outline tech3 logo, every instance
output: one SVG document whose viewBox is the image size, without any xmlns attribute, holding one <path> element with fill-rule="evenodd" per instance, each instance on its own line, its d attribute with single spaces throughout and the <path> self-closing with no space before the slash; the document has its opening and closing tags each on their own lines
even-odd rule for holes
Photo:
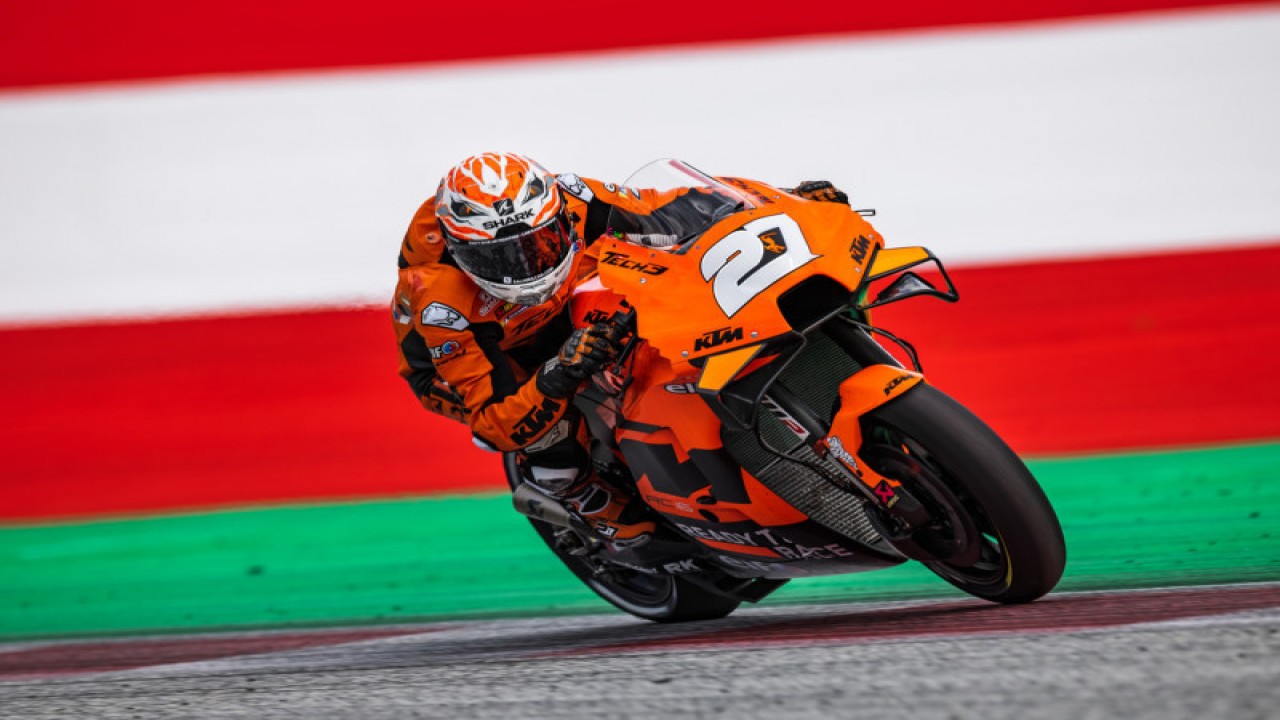
<svg viewBox="0 0 1280 720">
<path fill-rule="evenodd" d="M 600 261 L 601 263 L 615 266 L 649 275 L 660 275 L 668 271 L 669 267 L 656 263 L 648 263 L 634 260 L 624 253 L 612 251 L 605 251 L 604 256 Z"/>
<path fill-rule="evenodd" d="M 700 268 L 704 280 L 711 282 L 715 299 L 727 317 L 732 317 L 756 296 L 807 263 L 820 257 L 812 253 L 797 222 L 786 215 L 773 215 L 753 220 L 725 236 L 708 249 L 700 261 Z"/>
</svg>

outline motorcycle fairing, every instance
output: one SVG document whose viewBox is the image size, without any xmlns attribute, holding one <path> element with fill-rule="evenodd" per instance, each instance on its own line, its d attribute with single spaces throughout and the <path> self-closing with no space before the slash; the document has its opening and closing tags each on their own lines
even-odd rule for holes
<svg viewBox="0 0 1280 720">
<path fill-rule="evenodd" d="M 772 205 L 743 211 L 715 224 L 708 232 L 673 252 L 658 251 L 605 238 L 591 246 L 590 255 L 606 260 L 597 264 L 598 276 L 576 288 L 571 317 L 578 326 L 602 321 L 629 305 L 636 309 L 640 344 L 628 361 L 627 391 L 596 406 L 595 411 L 613 431 L 614 451 L 626 461 L 643 499 L 691 538 L 723 558 L 726 570 L 750 566 L 753 575 L 777 578 L 860 570 L 897 564 L 904 558 L 885 547 L 858 541 L 817 522 L 765 486 L 725 452 L 721 419 L 708 403 L 729 381 L 776 362 L 782 349 L 801 337 L 779 306 L 778 298 L 814 275 L 826 276 L 840 289 L 839 305 L 852 300 L 882 244 L 879 235 L 859 216 L 843 206 L 806 202 L 780 194 Z M 842 411 L 825 442 L 860 442 L 861 436 L 847 427 L 860 415 L 907 390 L 920 377 L 886 365 L 863 369 L 845 383 L 860 402 L 842 399 Z M 752 292 L 752 276 L 797 252 L 797 263 L 773 265 L 772 277 L 751 296 L 726 302 L 725 289 Z M 748 268 L 734 260 L 749 255 L 753 243 L 761 259 Z M 721 282 L 717 298 L 717 274 L 735 272 L 735 285 Z M 715 383 L 707 381 L 708 366 L 725 366 Z M 861 482 L 885 480 L 859 468 Z M 798 215 L 809 230 L 807 236 L 789 215 Z M 778 191 L 757 182 L 759 193 Z M 883 389 L 896 376 L 900 388 Z M 735 254 L 725 252 L 722 243 L 733 243 Z"/>
<path fill-rule="evenodd" d="M 771 565 L 766 577 L 779 578 L 863 570 L 898 564 L 903 558 L 866 546 L 816 522 L 777 495 L 737 463 L 724 449 L 719 420 L 699 394 L 689 392 L 690 376 L 677 374 L 670 363 L 649 346 L 636 350 L 633 378 L 621 406 L 625 422 L 618 424 L 615 435 L 618 450 L 624 458 L 643 500 L 698 542 L 716 552 Z M 734 536 L 773 539 L 775 551 L 749 542 L 731 542 Z"/>
<path fill-rule="evenodd" d="M 742 181 L 775 198 L 772 204 L 747 209 L 714 223 L 703 235 L 668 253 L 606 237 L 591 246 L 598 255 L 611 261 L 597 265 L 601 283 L 623 297 L 637 309 L 640 335 L 673 362 L 684 362 L 748 345 L 791 330 L 775 298 L 815 274 L 830 277 L 853 294 L 862 283 L 870 254 L 884 245 L 881 236 L 870 224 L 843 204 L 809 202 L 781 192 L 767 184 Z M 633 268 L 663 266 L 661 274 L 650 274 Z"/>
<path fill-rule="evenodd" d="M 673 434 L 665 428 L 648 434 L 626 432 L 620 444 L 641 498 L 687 536 L 715 553 L 719 560 L 726 555 L 753 563 L 751 576 L 785 578 L 867 570 L 899 564 L 902 557 L 874 550 L 814 521 L 784 501 L 729 458 L 723 449 L 683 451 Z M 741 562 L 728 561 L 726 572 L 742 572 Z"/>
</svg>

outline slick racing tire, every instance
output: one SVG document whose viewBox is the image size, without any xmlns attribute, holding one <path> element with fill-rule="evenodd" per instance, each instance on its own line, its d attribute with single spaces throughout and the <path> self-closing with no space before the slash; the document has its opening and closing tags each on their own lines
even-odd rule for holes
<svg viewBox="0 0 1280 720">
<path fill-rule="evenodd" d="M 934 513 L 935 523 L 912 538 L 937 552 L 937 560 L 923 563 L 949 583 L 974 596 L 1001 603 L 1027 603 L 1049 592 L 1061 578 L 1066 562 L 1065 540 L 1056 514 L 1030 471 L 998 435 L 966 408 L 934 387 L 922 384 L 867 414 L 863 422 L 865 460 L 882 475 L 898 480 Z"/>
<path fill-rule="evenodd" d="M 602 573 L 588 559 L 565 551 L 556 534 L 574 532 L 534 518 L 527 518 L 541 539 L 573 574 L 600 597 L 621 610 L 640 618 L 657 622 L 678 622 L 717 619 L 729 615 L 740 605 L 740 601 L 710 592 L 684 579 L 665 573 L 648 573 L 616 564 L 604 563 Z M 514 488 L 520 477 L 514 453 L 505 453 L 504 467 L 509 485 Z"/>
</svg>

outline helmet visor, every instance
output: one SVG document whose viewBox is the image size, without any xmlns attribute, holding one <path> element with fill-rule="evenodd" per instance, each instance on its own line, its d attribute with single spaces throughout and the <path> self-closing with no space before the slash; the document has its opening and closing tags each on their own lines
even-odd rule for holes
<svg viewBox="0 0 1280 720">
<path fill-rule="evenodd" d="M 568 223 L 560 216 L 533 230 L 527 230 L 491 240 L 459 241 L 448 237 L 448 245 L 459 267 L 473 276 L 487 281 L 509 285 L 535 280 L 555 269 L 570 251 L 573 240 Z"/>
</svg>

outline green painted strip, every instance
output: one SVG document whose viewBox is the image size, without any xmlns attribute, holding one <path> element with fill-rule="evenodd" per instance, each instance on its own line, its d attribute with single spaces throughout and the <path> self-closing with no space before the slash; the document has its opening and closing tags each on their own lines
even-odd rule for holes
<svg viewBox="0 0 1280 720">
<path fill-rule="evenodd" d="M 361 504 L 278 508 L 80 524 L 0 528 L 0 638 L 211 628 L 403 621 L 464 617 L 612 611 L 564 570 L 502 496 L 419 499 Z M 1069 565 L 1061 589 L 1099 589 L 1280 579 L 1280 443 L 1189 451 L 1046 460 L 1030 463 L 1062 517 L 1069 545 Z M 912 565 L 886 571 L 795 581 L 765 602 L 772 603 L 959 595 L 921 567 Z"/>
</svg>

